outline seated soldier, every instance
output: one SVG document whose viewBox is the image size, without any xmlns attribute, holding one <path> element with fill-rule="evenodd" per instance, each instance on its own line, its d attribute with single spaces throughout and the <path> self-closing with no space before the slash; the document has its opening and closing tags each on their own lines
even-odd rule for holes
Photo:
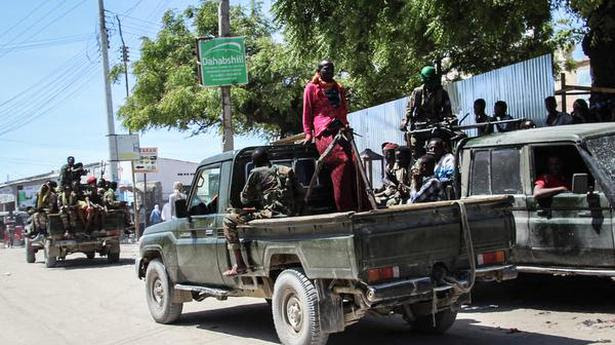
<svg viewBox="0 0 615 345">
<path fill-rule="evenodd" d="M 383 183 L 382 187 L 374 191 L 376 193 L 380 193 L 384 191 L 392 184 L 396 185 L 397 183 L 396 179 L 394 175 L 395 157 L 395 150 L 400 146 L 394 143 L 386 142 L 382 144 L 382 150 L 385 162 L 382 183 Z"/>
<path fill-rule="evenodd" d="M 65 233 L 63 237 L 70 238 L 75 232 L 78 227 L 77 222 L 79 220 L 83 226 L 84 223 L 83 216 L 79 208 L 78 194 L 75 190 L 78 183 L 73 183 L 72 185 L 68 185 L 63 187 L 58 200 L 60 215 Z"/>
<path fill-rule="evenodd" d="M 431 155 L 427 154 L 418 159 L 412 170 L 412 180 L 410 196 L 408 203 L 414 203 L 438 201 L 444 199 L 442 184 L 438 178 L 434 176 L 435 158 Z"/>
<path fill-rule="evenodd" d="M 256 148 L 252 154 L 252 162 L 254 166 L 248 177 L 245 185 L 240 195 L 241 203 L 247 207 L 253 207 L 249 210 L 234 210 L 224 218 L 224 232 L 228 245 L 229 250 L 233 252 L 236 264 L 224 273 L 225 276 L 235 276 L 246 272 L 247 268 L 242 256 L 237 228 L 237 224 L 244 224 L 254 219 L 265 219 L 274 217 L 293 216 L 301 209 L 300 204 L 303 199 L 303 191 L 296 179 L 293 171 L 290 167 L 271 165 L 266 148 Z"/>
<path fill-rule="evenodd" d="M 455 169 L 455 157 L 450 153 L 446 152 L 446 145 L 444 140 L 440 138 L 436 137 L 429 140 L 427 147 L 427 153 L 433 156 L 436 162 L 434 172 L 435 177 L 439 179 L 443 183 L 448 183 L 454 179 Z"/>
<path fill-rule="evenodd" d="M 35 208 L 35 212 L 32 217 L 34 228 L 34 232 L 41 233 L 45 233 L 47 224 L 47 214 L 57 212 L 57 195 L 55 192 L 55 188 L 57 187 L 57 183 L 49 180 L 41 186 L 36 196 Z"/>
<path fill-rule="evenodd" d="M 98 230 L 102 230 L 104 219 L 104 209 L 103 205 L 102 196 L 99 192 L 96 182 L 97 180 L 95 176 L 90 176 L 87 180 L 87 187 L 84 195 L 85 197 L 85 202 L 87 206 L 85 210 L 86 216 L 86 222 L 85 229 L 86 233 L 91 233 L 93 224 L 97 226 Z"/>
<path fill-rule="evenodd" d="M 547 162 L 547 174 L 540 175 L 536 180 L 533 195 L 536 199 L 547 198 L 561 193 L 568 192 L 572 189 L 570 181 L 564 176 L 563 163 L 560 157 L 553 155 L 548 157 Z"/>
<path fill-rule="evenodd" d="M 409 170 L 412 152 L 410 148 L 406 146 L 400 146 L 395 151 L 395 164 L 392 170 L 392 175 L 394 179 L 384 191 L 376 195 L 376 201 L 381 205 L 391 206 L 403 204 L 409 196 L 410 177 Z"/>
</svg>

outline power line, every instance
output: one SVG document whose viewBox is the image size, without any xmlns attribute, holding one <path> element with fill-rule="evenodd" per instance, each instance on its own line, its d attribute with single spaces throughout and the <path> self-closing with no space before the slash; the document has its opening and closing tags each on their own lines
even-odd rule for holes
<svg viewBox="0 0 615 345">
<path fill-rule="evenodd" d="M 0 32 L 0 37 L 2 37 L 20 25 L 37 11 L 45 5 L 50 2 L 46 1 L 42 1 L 41 3 L 29 12 L 17 22 L 1 33 Z"/>
</svg>

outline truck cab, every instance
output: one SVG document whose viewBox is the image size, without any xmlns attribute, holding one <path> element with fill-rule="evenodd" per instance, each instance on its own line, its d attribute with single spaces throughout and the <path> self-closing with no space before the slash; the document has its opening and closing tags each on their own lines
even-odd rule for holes
<svg viewBox="0 0 615 345">
<path fill-rule="evenodd" d="M 493 195 L 512 195 L 514 199 L 513 210 L 516 226 L 516 244 L 513 249 L 512 259 L 520 272 L 615 276 L 615 249 L 613 219 L 615 164 L 613 153 L 615 146 L 615 125 L 606 123 L 594 124 L 571 125 L 523 130 L 480 137 L 470 139 L 460 145 L 459 152 L 462 196 Z M 563 163 L 565 176 L 572 187 L 570 191 L 545 198 L 536 198 L 533 193 L 536 179 L 547 172 L 547 159 L 552 156 L 559 157 Z"/>
</svg>

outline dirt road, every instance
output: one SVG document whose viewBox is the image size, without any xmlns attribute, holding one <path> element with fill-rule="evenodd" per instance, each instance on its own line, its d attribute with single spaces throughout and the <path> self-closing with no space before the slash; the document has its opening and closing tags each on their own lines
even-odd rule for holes
<svg viewBox="0 0 615 345">
<path fill-rule="evenodd" d="M 87 260 L 84 255 L 73 255 L 53 269 L 45 269 L 41 252 L 37 256 L 37 264 L 26 264 L 23 248 L 0 249 L 0 344 L 114 344 L 278 344 L 267 303 L 262 300 L 243 298 L 221 302 L 207 299 L 200 303 L 186 303 L 181 319 L 174 325 L 157 325 L 150 317 L 145 303 L 143 282 L 136 279 L 133 266 L 135 246 L 123 246 L 121 263 L 109 266 L 103 258 Z M 529 276 L 507 284 L 480 286 L 473 297 L 475 303 L 464 308 L 452 329 L 444 336 L 429 336 L 412 333 L 400 317 L 375 318 L 370 317 L 348 328 L 344 333 L 331 335 L 329 344 L 435 344 L 521 344 L 528 345 L 541 344 L 574 345 L 615 343 L 615 283 L 609 280 L 554 277 L 535 277 Z"/>
</svg>

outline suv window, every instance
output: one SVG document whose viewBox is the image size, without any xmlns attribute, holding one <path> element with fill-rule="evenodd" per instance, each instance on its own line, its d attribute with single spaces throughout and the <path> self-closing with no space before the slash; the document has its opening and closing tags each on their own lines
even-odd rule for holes
<svg viewBox="0 0 615 345">
<path fill-rule="evenodd" d="M 520 152 L 518 148 L 503 148 L 499 149 L 474 150 L 471 168 L 470 195 L 510 194 L 518 194 L 522 193 L 520 173 Z"/>
<path fill-rule="evenodd" d="M 212 168 L 206 168 L 197 172 L 198 176 L 195 194 L 190 202 L 191 214 L 198 215 L 213 213 L 217 212 L 217 204 L 220 185 L 220 167 L 214 167 Z"/>
</svg>

